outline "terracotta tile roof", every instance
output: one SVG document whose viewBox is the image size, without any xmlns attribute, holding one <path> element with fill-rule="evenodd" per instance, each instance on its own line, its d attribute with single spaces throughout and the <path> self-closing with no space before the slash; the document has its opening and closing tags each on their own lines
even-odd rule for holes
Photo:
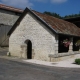
<svg viewBox="0 0 80 80">
<path fill-rule="evenodd" d="M 74 24 L 61 19 L 56 18 L 52 16 L 47 15 L 33 10 L 31 10 L 27 8 L 26 8 L 22 14 L 16 22 L 8 33 L 8 35 L 11 35 L 12 33 L 16 28 L 19 22 L 20 24 L 21 20 L 25 17 L 25 15 L 29 12 L 40 21 L 49 29 L 53 32 L 58 34 L 62 34 L 72 36 L 79 36 L 80 38 L 80 28 L 79 28 L 75 25 Z"/>
<path fill-rule="evenodd" d="M 20 9 L 9 6 L 2 4 L 0 4 L 0 9 L 3 9 L 16 12 L 22 13 L 23 11 L 24 10 Z"/>
<path fill-rule="evenodd" d="M 52 16 L 50 16 L 46 14 L 40 13 L 33 10 L 33 13 L 37 15 L 39 17 L 44 21 L 46 22 L 44 23 L 46 23 L 50 26 L 55 30 L 57 31 L 57 33 L 65 34 L 70 35 L 80 36 L 80 28 L 79 28 L 75 25 L 72 23 L 65 21 L 61 19 L 56 18 Z"/>
</svg>

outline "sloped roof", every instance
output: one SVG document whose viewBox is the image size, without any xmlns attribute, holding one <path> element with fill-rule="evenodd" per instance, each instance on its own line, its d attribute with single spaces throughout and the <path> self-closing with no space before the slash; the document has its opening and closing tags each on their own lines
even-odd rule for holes
<svg viewBox="0 0 80 80">
<path fill-rule="evenodd" d="M 49 25 L 54 29 L 55 29 L 57 33 L 61 33 L 70 35 L 74 35 L 79 36 L 80 34 L 80 30 L 77 26 L 72 23 L 65 21 L 61 19 L 56 18 L 52 16 L 51 16 L 41 13 L 34 11 L 33 12 L 41 18 Z"/>
<path fill-rule="evenodd" d="M 24 11 L 21 9 L 16 8 L 9 6 L 2 4 L 0 4 L 0 9 L 4 9 L 10 11 L 21 13 Z"/>
<path fill-rule="evenodd" d="M 20 15 L 20 17 L 17 22 L 16 22 L 12 28 L 9 32 L 8 35 L 12 35 L 11 34 L 15 29 L 17 27 L 17 23 L 21 23 L 20 22 L 24 17 L 27 13 L 28 11 L 39 20 L 48 27 L 54 32 L 58 34 L 62 34 L 74 36 L 80 36 L 80 30 L 77 26 L 72 23 L 65 21 L 61 19 L 56 18 L 52 16 L 50 16 L 46 14 L 41 13 L 33 10 L 31 10 L 27 8 L 26 8 L 22 15 L 21 17 Z"/>
</svg>

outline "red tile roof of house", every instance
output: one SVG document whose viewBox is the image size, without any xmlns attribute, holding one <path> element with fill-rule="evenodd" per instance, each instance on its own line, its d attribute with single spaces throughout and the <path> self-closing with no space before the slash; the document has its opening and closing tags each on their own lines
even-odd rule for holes
<svg viewBox="0 0 80 80">
<path fill-rule="evenodd" d="M 80 36 L 80 28 L 78 28 L 75 24 L 65 21 L 61 19 L 56 18 L 52 16 L 45 14 L 34 11 L 32 12 L 35 14 L 43 20 L 46 22 L 44 23 L 46 23 L 50 26 L 55 30 L 56 30 L 57 33 L 65 34 L 70 35 Z"/>
<path fill-rule="evenodd" d="M 80 36 L 80 28 L 79 28 L 75 25 L 72 23 L 65 21 L 61 19 L 56 18 L 52 16 L 47 15 L 33 10 L 31 10 L 27 8 L 26 8 L 23 13 L 17 21 L 13 26 L 9 32 L 8 35 L 11 35 L 13 31 L 14 31 L 18 24 L 18 23 L 22 22 L 21 21 L 27 13 L 28 12 L 30 12 L 36 19 L 37 17 L 37 20 L 41 21 L 45 26 L 53 32 L 58 34 L 62 34 L 72 36 Z"/>
<path fill-rule="evenodd" d="M 0 4 L 0 9 L 4 9 L 10 11 L 22 13 L 23 11 L 24 10 L 20 9 L 9 6 L 2 4 Z"/>
</svg>

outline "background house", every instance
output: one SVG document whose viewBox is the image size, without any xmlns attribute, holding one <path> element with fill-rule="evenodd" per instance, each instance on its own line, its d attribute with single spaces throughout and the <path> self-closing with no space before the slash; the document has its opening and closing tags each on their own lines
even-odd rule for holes
<svg viewBox="0 0 80 80">
<path fill-rule="evenodd" d="M 79 48 L 78 46 L 77 52 L 75 52 L 74 48 L 75 46 L 76 48 L 75 43 L 80 37 L 80 30 L 77 26 L 72 23 L 65 21 L 61 19 L 56 18 L 42 13 L 26 8 L 22 14 L 10 30 L 8 34 L 9 36 L 9 51 L 12 56 L 15 56 L 23 58 L 32 59 L 32 58 L 41 60 L 50 61 L 55 61 L 56 57 L 59 60 L 65 59 L 75 54 L 76 53 L 79 53 Z M 63 43 L 66 39 L 69 43 L 70 42 L 68 46 L 66 47 L 64 43 Z"/>
<path fill-rule="evenodd" d="M 63 19 L 65 20 L 75 24 L 76 26 L 80 28 L 80 17 L 76 17 L 72 18 Z"/>
<path fill-rule="evenodd" d="M 0 46 L 7 46 L 10 44 L 8 43 L 9 41 L 7 34 L 8 32 L 16 21 L 22 13 L 23 11 L 23 10 L 12 7 L 1 4 L 0 5 Z"/>
<path fill-rule="evenodd" d="M 55 58 L 58 58 L 58 60 L 63 58 L 63 59 L 67 58 L 71 56 L 73 56 L 73 54 L 79 53 L 79 46 L 76 46 L 75 44 L 79 39 L 80 41 L 80 29 L 77 27 L 80 27 L 80 17 L 75 18 L 65 19 L 67 21 L 72 22 L 70 23 L 66 22 L 60 19 L 46 15 L 43 14 L 32 10 L 26 9 L 23 14 L 22 13 L 23 12 L 23 10 L 8 6 L 1 4 L 0 5 L 0 46 L 6 46 L 10 45 L 9 52 L 10 50 L 11 55 L 21 57 L 30 59 L 33 58 L 43 60 L 54 61 Z M 63 46 L 61 42 L 66 39 L 70 41 L 71 41 L 70 46 L 66 47 Z M 9 31 L 10 40 L 10 44 L 8 43 L 9 41 L 9 39 L 7 35 L 8 31 Z M 15 28 L 20 27 L 19 29 L 15 29 Z M 21 17 L 21 13 L 23 15 Z M 15 31 L 18 30 L 17 32 Z M 13 25 L 13 29 L 12 27 Z M 15 36 L 14 34 L 15 32 Z M 71 24 L 72 23 L 74 24 Z M 29 53 L 31 54 L 28 54 Z"/>
<path fill-rule="evenodd" d="M 78 27 L 80 28 L 80 17 L 76 17 L 72 18 L 67 18 L 63 20 L 65 20 L 74 24 Z M 73 49 L 74 47 L 74 51 L 80 50 L 79 49 L 78 45 L 76 48 L 75 44 L 72 45 L 74 45 Z M 74 41 L 74 43 L 79 39 L 80 39 L 79 37 L 76 37 Z M 78 40 L 78 42 L 79 42 L 79 41 Z"/>
</svg>

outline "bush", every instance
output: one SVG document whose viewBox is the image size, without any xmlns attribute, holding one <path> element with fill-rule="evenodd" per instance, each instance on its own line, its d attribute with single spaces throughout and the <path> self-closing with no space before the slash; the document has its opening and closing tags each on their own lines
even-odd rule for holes
<svg viewBox="0 0 80 80">
<path fill-rule="evenodd" d="M 80 57 L 79 59 L 75 59 L 75 63 L 79 65 L 80 65 Z"/>
</svg>

